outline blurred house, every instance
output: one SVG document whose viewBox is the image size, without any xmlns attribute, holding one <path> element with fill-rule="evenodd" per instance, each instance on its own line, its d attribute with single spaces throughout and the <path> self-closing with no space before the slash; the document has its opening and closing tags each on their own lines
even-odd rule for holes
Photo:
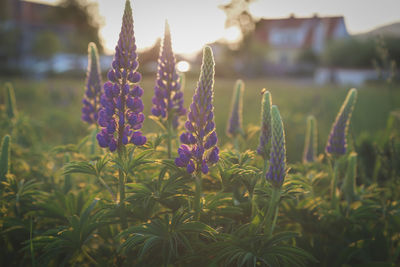
<svg viewBox="0 0 400 267">
<path fill-rule="evenodd" d="M 98 37 L 96 31 L 91 35 L 84 31 L 93 29 L 93 27 L 86 22 L 84 17 L 90 15 L 81 10 L 75 10 L 69 6 L 60 6 L 28 1 L 30 0 L 0 0 L 0 71 L 12 69 L 35 74 L 39 74 L 49 72 L 63 72 L 68 71 L 75 72 L 79 72 L 86 69 L 87 65 L 87 59 L 86 52 L 88 42 L 99 40 L 92 36 Z M 100 60 L 101 63 L 111 61 L 110 57 L 106 57 Z M 99 42 L 97 41 L 98 48 L 101 49 Z"/>
<path fill-rule="evenodd" d="M 65 23 L 52 23 L 52 19 L 60 7 L 46 4 L 19 0 L 3 0 L 2 7 L 5 11 L 2 15 L 0 22 L 0 27 L 3 34 L 8 33 L 12 33 L 13 40 L 7 49 L 0 49 L 0 63 L 11 65 L 17 68 L 27 69 L 31 68 L 37 58 L 34 55 L 44 58 L 52 56 L 50 52 L 54 52 L 61 44 L 68 44 L 68 38 L 75 30 L 73 24 Z"/>
<path fill-rule="evenodd" d="M 281 73 L 294 72 L 298 69 L 302 57 L 313 54 L 317 56 L 322 53 L 328 42 L 349 37 L 349 35 L 343 17 L 320 17 L 316 15 L 309 18 L 297 18 L 292 15 L 288 18 L 276 19 L 262 19 L 257 22 L 254 33 L 254 40 L 259 44 L 264 44 L 267 48 L 264 58 L 266 62 L 267 72 Z"/>
</svg>

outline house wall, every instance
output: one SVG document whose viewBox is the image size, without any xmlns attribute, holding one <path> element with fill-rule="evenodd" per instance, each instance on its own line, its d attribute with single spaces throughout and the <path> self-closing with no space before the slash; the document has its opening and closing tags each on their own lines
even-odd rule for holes
<svg viewBox="0 0 400 267">
<path fill-rule="evenodd" d="M 304 40 L 304 30 L 301 29 L 303 28 L 288 28 L 284 29 L 271 29 L 270 33 L 269 34 L 269 40 L 270 40 L 269 44 L 273 47 L 294 47 L 301 46 Z"/>
<path fill-rule="evenodd" d="M 325 47 L 325 28 L 323 23 L 318 23 L 314 31 L 313 41 L 312 44 L 312 49 L 315 53 L 320 54 L 322 53 Z"/>
<path fill-rule="evenodd" d="M 293 66 L 296 62 L 301 50 L 297 49 L 294 49 L 277 48 L 273 49 L 268 50 L 267 58 L 266 56 L 267 60 L 268 61 L 272 63 L 277 64 L 284 66 Z"/>
<path fill-rule="evenodd" d="M 321 17 L 316 16 L 309 18 L 296 18 L 292 17 L 285 19 L 273 19 L 260 21 L 260 25 L 256 26 L 255 38 L 259 43 L 268 47 L 268 52 L 265 63 L 267 70 L 275 72 L 274 68 L 277 68 L 279 73 L 292 72 L 302 68 L 298 62 L 298 58 L 303 51 L 311 49 L 317 55 L 322 53 L 329 41 L 348 37 L 349 35 L 346 28 L 343 17 Z M 285 72 L 285 67 L 287 67 Z"/>
</svg>

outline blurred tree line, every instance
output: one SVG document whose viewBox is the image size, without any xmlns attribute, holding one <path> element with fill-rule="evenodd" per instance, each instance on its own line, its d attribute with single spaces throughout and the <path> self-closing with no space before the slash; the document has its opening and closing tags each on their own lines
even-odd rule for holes
<svg viewBox="0 0 400 267">
<path fill-rule="evenodd" d="M 81 54 L 87 54 L 87 46 L 89 42 L 95 42 L 100 53 L 103 51 L 103 47 L 100 41 L 99 34 L 100 25 L 101 27 L 98 11 L 98 7 L 96 3 L 90 2 L 90 3 L 86 0 L 62 0 L 59 5 L 61 8 L 57 9 L 57 12 L 51 15 L 49 23 L 50 22 L 73 25 L 75 30 L 69 37 L 69 46 L 64 48 L 66 52 Z"/>
<path fill-rule="evenodd" d="M 374 61 L 382 57 L 380 49 L 385 49 L 388 57 L 395 62 L 400 62 L 400 38 L 396 37 L 379 37 L 377 38 L 370 38 L 366 39 L 356 38 L 352 38 L 335 42 L 329 43 L 322 55 L 321 61 L 324 65 L 332 67 L 364 68 L 370 68 L 374 67 Z"/>
</svg>

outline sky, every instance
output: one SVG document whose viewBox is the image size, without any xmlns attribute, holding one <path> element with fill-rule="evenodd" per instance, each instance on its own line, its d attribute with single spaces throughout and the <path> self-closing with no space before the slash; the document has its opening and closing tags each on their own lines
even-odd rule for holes
<svg viewBox="0 0 400 267">
<path fill-rule="evenodd" d="M 165 18 L 170 24 L 174 52 L 188 54 L 199 51 L 205 44 L 220 39 L 232 41 L 240 36 L 238 28 L 225 29 L 224 25 L 226 17 L 224 12 L 217 6 L 231 2 L 227 0 L 131 0 L 133 12 L 135 35 L 138 49 L 144 49 L 153 45 L 158 37 L 163 35 Z M 256 18 L 275 18 L 288 17 L 291 13 L 298 17 L 309 17 L 315 14 L 322 16 L 344 16 L 347 28 L 350 34 L 362 33 L 383 25 L 400 21 L 400 0 L 274 0 L 257 0 L 250 4 L 250 13 Z M 118 39 L 125 0 L 88 0 L 98 3 L 98 9 L 102 22 L 100 34 L 107 52 L 112 53 Z M 57 2 L 57 0 L 30 0 L 51 3 Z"/>
</svg>

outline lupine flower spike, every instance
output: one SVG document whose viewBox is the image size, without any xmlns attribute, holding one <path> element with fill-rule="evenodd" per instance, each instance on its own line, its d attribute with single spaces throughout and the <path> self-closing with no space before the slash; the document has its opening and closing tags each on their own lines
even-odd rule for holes
<svg viewBox="0 0 400 267">
<path fill-rule="evenodd" d="M 163 42 L 160 51 L 158 62 L 158 68 L 156 85 L 154 89 L 155 94 L 152 100 L 153 104 L 153 107 L 151 111 L 154 116 L 165 118 L 171 122 L 174 129 L 178 128 L 179 117 L 186 115 L 186 110 L 183 106 L 183 94 L 181 90 L 180 79 L 175 67 L 176 60 L 172 49 L 170 32 L 168 23 L 166 22 Z"/>
<path fill-rule="evenodd" d="M 86 78 L 86 88 L 84 97 L 82 101 L 83 105 L 82 112 L 82 120 L 90 124 L 96 124 L 98 117 L 98 112 L 100 108 L 101 84 L 102 84 L 101 80 L 99 60 L 98 52 L 95 43 L 91 42 L 88 46 L 88 68 Z"/>
<path fill-rule="evenodd" d="M 130 142 L 136 145 L 143 145 L 146 141 L 146 137 L 139 131 L 144 120 L 144 116 L 142 112 L 144 107 L 141 98 L 143 90 L 138 84 L 141 79 L 141 75 L 137 71 L 138 65 L 133 25 L 132 11 L 129 0 L 126 1 L 121 30 L 119 37 L 118 43 L 115 49 L 115 55 L 112 64 L 112 68 L 108 73 L 108 77 L 109 81 L 104 84 L 104 92 L 101 98 L 101 108 L 99 112 L 98 122 L 102 129 L 97 138 L 99 145 L 104 148 L 107 147 L 112 151 L 116 150 L 121 151 L 123 146 Z"/>
<path fill-rule="evenodd" d="M 317 129 L 316 120 L 314 116 L 308 116 L 307 121 L 307 127 L 305 140 L 305 144 L 303 156 L 303 161 L 304 163 L 313 162 L 316 160 L 317 152 Z"/>
<path fill-rule="evenodd" d="M 285 136 L 283 124 L 279 111 L 277 106 L 273 105 L 271 110 L 272 128 L 271 148 L 270 153 L 270 158 L 269 169 L 266 175 L 266 179 L 275 187 L 280 188 L 284 181 L 287 172 L 286 167 L 286 153 Z"/>
<path fill-rule="evenodd" d="M 1 146 L 0 163 L 0 181 L 5 181 L 6 179 L 6 174 L 8 173 L 10 164 L 10 154 L 11 138 L 9 135 L 5 135 L 2 140 Z M 1 184 L 0 186 L 1 188 Z"/>
<path fill-rule="evenodd" d="M 11 83 L 6 83 L 5 86 L 5 104 L 7 116 L 11 119 L 15 118 L 17 116 L 17 112 L 15 95 L 13 87 Z"/>
<path fill-rule="evenodd" d="M 230 118 L 228 122 L 227 129 L 227 135 L 235 138 L 238 134 L 243 134 L 242 117 L 243 100 L 244 84 L 242 80 L 237 80 L 235 87 L 234 96 L 233 94 L 232 100 Z"/>
<path fill-rule="evenodd" d="M 357 94 L 357 90 L 353 88 L 349 92 L 333 124 L 330 132 L 328 141 L 325 149 L 328 154 L 332 155 L 337 157 L 345 154 L 347 150 L 347 146 L 346 137 L 352 113 L 356 102 Z"/>
<path fill-rule="evenodd" d="M 260 132 L 259 145 L 257 149 L 257 153 L 262 156 L 264 160 L 268 160 L 270 152 L 270 144 L 272 132 L 271 127 L 271 114 L 272 100 L 271 95 L 269 91 L 264 91 L 265 89 L 264 88 L 262 92 L 262 96 L 261 109 L 262 107 L 261 116 L 261 125 Z"/>
<path fill-rule="evenodd" d="M 271 109 L 271 142 L 269 162 L 269 168 L 266 174 L 266 179 L 272 186 L 271 194 L 267 211 L 264 221 L 265 232 L 270 236 L 274 229 L 276 222 L 276 218 L 278 213 L 279 203 L 281 192 L 281 188 L 287 173 L 286 164 L 286 155 L 285 136 L 283 124 L 279 111 L 277 106 L 273 105 Z"/>
<path fill-rule="evenodd" d="M 185 126 L 186 130 L 180 137 L 181 143 L 183 143 L 178 150 L 179 157 L 175 159 L 175 164 L 179 167 L 186 167 L 188 173 L 197 172 L 201 170 L 204 174 L 208 173 L 210 164 L 216 163 L 219 159 L 219 150 L 217 146 L 217 135 L 215 129 L 213 103 L 214 65 L 214 61 L 212 51 L 210 47 L 205 47 L 203 51 L 203 59 L 199 81 L 193 97 Z"/>
</svg>

